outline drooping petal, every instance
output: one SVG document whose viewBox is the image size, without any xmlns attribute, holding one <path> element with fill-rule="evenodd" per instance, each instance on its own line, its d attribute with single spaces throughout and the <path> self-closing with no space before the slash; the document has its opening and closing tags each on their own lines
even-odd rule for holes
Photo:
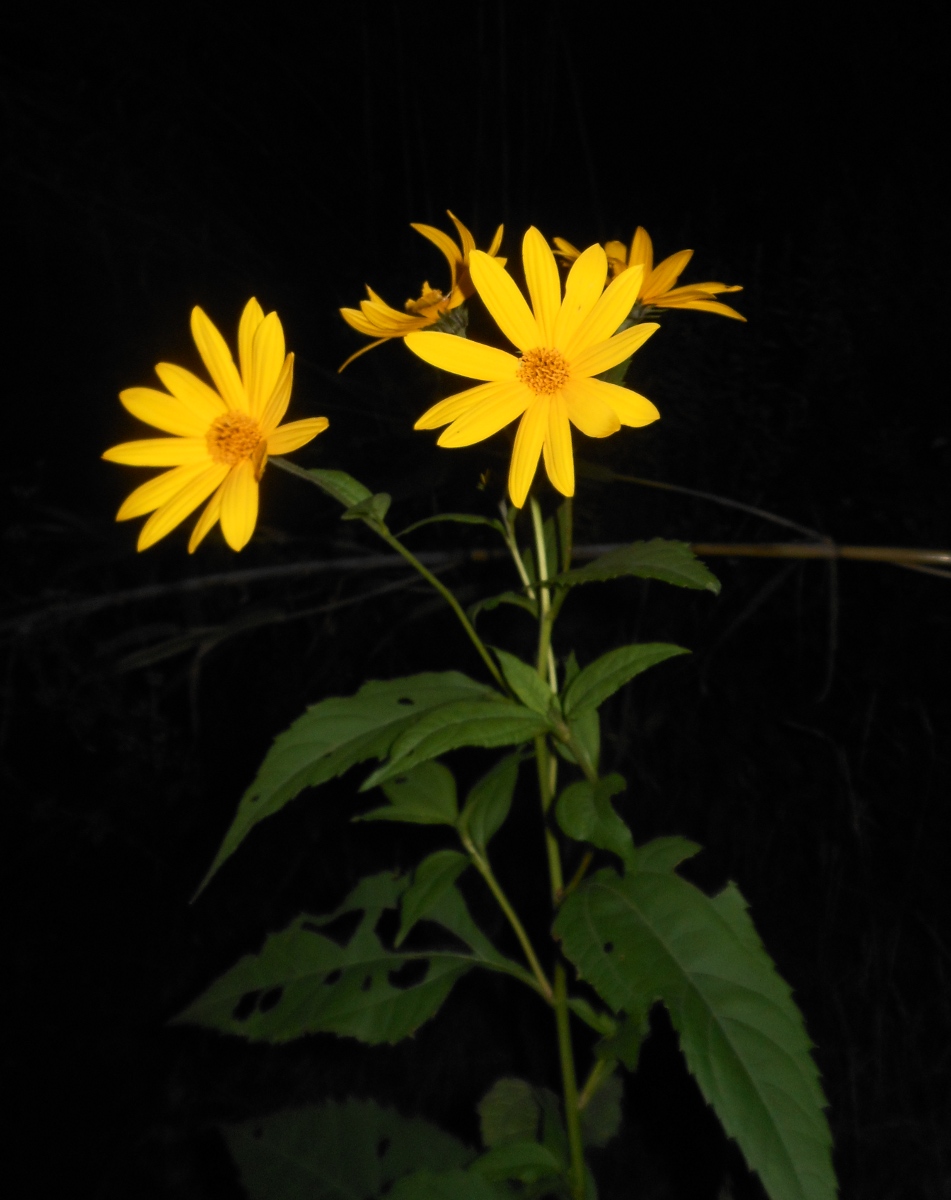
<svg viewBox="0 0 951 1200">
<path fill-rule="evenodd" d="M 462 261 L 463 256 L 455 242 L 446 233 L 432 226 L 416 223 L 410 223 L 412 228 L 426 238 L 438 248 L 447 260 L 454 280 L 458 266 Z"/>
<path fill-rule="evenodd" d="M 523 238 L 523 263 L 527 287 L 541 338 L 541 345 L 548 347 L 554 345 L 554 330 L 561 303 L 561 291 L 558 270 L 554 257 L 543 236 L 537 228 L 531 226 Z"/>
<path fill-rule="evenodd" d="M 130 465 L 157 467 L 190 464 L 211 461 L 206 440 L 202 437 L 179 437 L 144 439 L 120 444 L 105 451 L 102 456 L 104 460 Z"/>
<path fill-rule="evenodd" d="M 414 424 L 414 430 L 435 429 L 454 421 L 484 399 L 490 398 L 495 395 L 500 385 L 494 383 L 485 383 L 450 396 L 428 409 Z"/>
<path fill-rule="evenodd" d="M 407 346 L 413 353 L 432 365 L 447 371 L 470 378 L 488 381 L 502 381 L 514 379 L 518 364 L 517 358 L 508 352 L 450 334 L 439 332 L 420 332 L 408 334 L 404 340 Z"/>
<path fill-rule="evenodd" d="M 252 350 L 254 336 L 259 326 L 264 319 L 264 313 L 258 301 L 252 297 L 245 306 L 239 324 L 238 340 L 240 373 L 246 393 L 250 390 L 252 374 Z"/>
<path fill-rule="evenodd" d="M 117 521 L 127 520 L 150 513 L 164 504 L 207 469 L 206 464 L 190 464 L 180 466 L 156 476 L 138 487 L 125 499 L 116 516 Z"/>
<path fill-rule="evenodd" d="M 549 396 L 536 396 L 522 418 L 516 435 L 509 475 L 509 492 L 513 504 L 520 509 L 524 506 L 537 466 L 548 428 Z"/>
<path fill-rule="evenodd" d="M 588 377 L 601 374 L 628 358 L 660 328 L 659 324 L 652 322 L 645 322 L 633 326 L 616 334 L 607 341 L 591 346 L 581 352 L 571 360 L 572 374 L 581 377 Z"/>
<path fill-rule="evenodd" d="M 497 257 L 504 233 L 504 225 L 500 224 L 496 231 L 489 248 L 487 252 L 491 257 Z M 506 260 L 502 258 L 501 262 L 503 266 Z"/>
<path fill-rule="evenodd" d="M 552 483 L 558 491 L 567 496 L 574 495 L 575 481 L 571 434 L 566 401 L 564 395 L 559 392 L 552 395 L 549 400 L 548 429 L 543 445 L 546 470 Z"/>
<path fill-rule="evenodd" d="M 581 432 L 590 437 L 603 438 L 617 432 L 621 426 L 616 412 L 598 394 L 596 389 L 585 387 L 591 380 L 584 379 L 570 382 L 561 390 L 565 400 L 569 419 Z"/>
<path fill-rule="evenodd" d="M 268 437 L 275 430 L 282 420 L 287 410 L 292 390 L 294 363 L 295 359 L 293 353 L 287 355 L 272 394 L 259 420 L 259 425 L 264 436 Z"/>
<path fill-rule="evenodd" d="M 161 362 L 154 368 L 161 381 L 171 394 L 180 400 L 205 422 L 206 427 L 212 423 L 216 417 L 227 411 L 227 405 L 220 395 L 190 371 L 174 364 Z"/>
<path fill-rule="evenodd" d="M 632 240 L 630 252 L 627 259 L 628 268 L 639 265 L 643 267 L 645 280 L 649 277 L 653 269 L 653 248 L 651 239 L 646 230 L 638 225 Z"/>
<path fill-rule="evenodd" d="M 690 309 L 711 312 L 745 322 L 747 318 L 731 307 L 718 301 L 709 299 L 672 299 L 664 298 L 655 302 L 658 306 L 668 308 Z"/>
<path fill-rule="evenodd" d="M 504 335 L 518 348 L 523 351 L 539 347 L 542 343 L 537 322 L 513 279 L 497 261 L 482 252 L 474 250 L 470 257 L 470 272 L 477 291 Z"/>
<path fill-rule="evenodd" d="M 452 221 L 456 229 L 460 239 L 460 245 L 462 253 L 462 258 L 466 259 L 471 252 L 476 246 L 474 237 L 465 225 L 448 209 L 447 214 Z M 490 248 L 489 254 L 494 253 Z"/>
<path fill-rule="evenodd" d="M 581 252 L 574 246 L 563 238 L 555 237 L 553 241 L 556 250 L 559 255 L 566 263 L 570 263 L 579 257 Z"/>
<path fill-rule="evenodd" d="M 282 326 L 276 312 L 272 312 L 260 323 L 254 336 L 252 352 L 252 362 L 248 394 L 251 416 L 259 419 L 272 395 L 285 362 L 285 340 Z"/>
<path fill-rule="evenodd" d="M 474 444 L 491 436 L 520 416 L 532 401 L 533 395 L 529 389 L 517 381 L 487 384 L 486 395 L 459 417 L 438 437 L 437 444 L 443 447 L 459 447 Z"/>
<path fill-rule="evenodd" d="M 362 347 L 347 358 L 344 362 L 338 369 L 339 374 L 349 365 L 358 358 L 369 351 L 392 339 L 384 337 L 376 340 Z"/>
<path fill-rule="evenodd" d="M 253 534 L 257 519 L 259 490 L 252 463 L 245 459 L 232 469 L 222 488 L 220 520 L 223 534 L 228 545 L 235 551 L 240 551 L 247 543 Z"/>
<path fill-rule="evenodd" d="M 562 349 L 568 344 L 582 322 L 587 318 L 604 289 L 607 273 L 607 262 L 604 250 L 596 243 L 578 255 L 567 276 L 564 299 L 556 319 L 553 340 L 554 347 Z"/>
<path fill-rule="evenodd" d="M 668 300 L 672 297 L 687 296 L 694 294 L 699 298 L 716 295 L 720 293 L 728 293 L 743 290 L 742 285 L 726 285 L 720 282 L 709 281 L 686 285 L 669 290 L 663 299 Z"/>
<path fill-rule="evenodd" d="M 214 493 L 200 515 L 194 527 L 188 543 L 188 554 L 194 553 L 198 546 L 220 518 L 221 500 L 224 483 Z"/>
<path fill-rule="evenodd" d="M 175 397 L 151 388 L 136 387 L 120 391 L 119 398 L 124 407 L 138 419 L 164 432 L 180 436 L 203 436 L 207 430 L 209 422 Z"/>
<path fill-rule="evenodd" d="M 660 415 L 653 403 L 643 396 L 627 388 L 596 379 L 573 380 L 569 386 L 572 392 L 589 397 L 593 395 L 599 398 L 614 410 L 621 424 L 630 427 L 641 427 L 659 419 Z"/>
<path fill-rule="evenodd" d="M 174 495 L 152 514 L 140 532 L 137 545 L 139 551 L 145 550 L 173 530 L 188 516 L 221 484 L 230 469 L 225 464 L 211 464 L 187 483 Z"/>
<path fill-rule="evenodd" d="M 208 372 L 229 409 L 248 412 L 248 400 L 237 369 L 223 337 L 201 308 L 196 306 L 191 314 L 191 329 L 196 346 Z"/>
<path fill-rule="evenodd" d="M 283 425 L 268 436 L 267 441 L 268 455 L 287 454 L 305 445 L 329 426 L 329 420 L 323 417 L 300 420 Z"/>
<path fill-rule="evenodd" d="M 587 348 L 608 340 L 615 332 L 628 315 L 635 302 L 641 279 L 641 268 L 635 267 L 622 272 L 614 278 L 597 301 L 588 316 L 583 320 L 566 346 L 564 352 L 570 362 Z"/>
<path fill-rule="evenodd" d="M 650 302 L 652 298 L 659 298 L 672 288 L 677 279 L 686 267 L 693 255 L 693 250 L 684 250 L 671 255 L 662 261 L 653 271 L 645 281 L 642 291 L 642 295 L 645 302 Z"/>
</svg>

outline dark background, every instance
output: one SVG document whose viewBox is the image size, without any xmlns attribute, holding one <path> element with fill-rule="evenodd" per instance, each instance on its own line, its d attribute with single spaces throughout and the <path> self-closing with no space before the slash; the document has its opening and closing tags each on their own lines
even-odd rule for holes
<svg viewBox="0 0 951 1200">
<path fill-rule="evenodd" d="M 115 526 L 112 513 L 144 473 L 97 462 L 104 446 L 148 433 L 119 407 L 118 390 L 151 381 L 159 359 L 196 367 L 187 314 L 199 302 L 230 339 L 249 295 L 279 312 L 299 363 L 292 416 L 328 415 L 332 429 L 295 457 L 301 464 L 343 468 L 394 497 L 395 522 L 458 507 L 490 513 L 509 453 L 505 435 L 467 452 L 442 452 L 410 425 L 441 387 L 396 344 L 373 351 L 338 377 L 335 367 L 361 343 L 336 315 L 370 283 L 397 307 L 445 265 L 407 222 L 445 223 L 449 206 L 486 242 L 503 220 L 510 261 L 528 224 L 583 245 L 648 227 L 659 255 L 696 248 L 685 279 L 744 283 L 734 301 L 750 324 L 679 312 L 637 357 L 631 382 L 659 405 L 661 422 L 575 451 L 627 472 L 754 504 L 849 544 L 946 547 L 949 436 L 944 372 L 946 209 L 930 118 L 938 97 L 939 6 L 913 3 L 883 19 L 795 6 L 665 7 L 481 2 L 464 9 L 379 3 L 312 18 L 192 11 L 184 23 L 159 10 L 5 22 L 3 60 L 6 346 L 3 777 L 14 878 L 14 1080 L 38 1196 L 65 1182 L 94 1196 L 238 1196 L 238 1185 L 213 1125 L 328 1096 L 374 1095 L 475 1138 L 471 1106 L 501 1073 L 557 1083 L 548 1018 L 494 980 L 467 980 L 411 1043 L 380 1050 L 318 1037 L 281 1049 L 252 1047 L 165 1025 L 210 979 L 302 909 L 328 910 L 366 870 L 411 865 L 438 843 L 416 830 L 351 828 L 356 773 L 259 829 L 194 907 L 187 904 L 269 742 L 309 701 L 354 690 L 365 677 L 477 664 L 444 611 L 398 572 L 275 576 L 271 568 L 376 548 L 326 500 L 274 469 L 266 474 L 258 533 L 238 560 L 214 533 L 191 560 L 184 527 L 141 557 L 133 550 L 138 523 Z M 631 780 L 625 810 L 639 839 L 679 831 L 707 847 L 688 874 L 709 888 L 735 878 L 805 1014 L 827 1090 L 843 1195 L 877 1198 L 949 1194 L 948 714 L 949 581 L 884 565 L 711 560 L 724 585 L 720 598 L 631 583 L 581 591 L 566 605 L 561 639 L 585 660 L 623 640 L 677 640 L 695 653 L 646 677 L 607 707 L 604 764 Z M 602 1197 L 714 1197 L 729 1177 L 737 1197 L 759 1195 L 696 1094 L 661 1016 L 627 1095 L 625 1136 L 600 1158 Z M 715 502 L 628 485 L 581 484 L 577 505 L 580 542 L 667 536 L 698 542 L 774 540 L 797 535 Z M 527 789 L 498 866 L 516 895 L 539 832 Z M 466 602 L 511 584 L 505 568 L 464 566 L 447 577 Z M 521 649 L 516 627 L 489 618 L 484 632 Z M 453 544 L 439 526 L 416 535 L 421 549 Z M 263 574 L 234 584 L 209 578 L 252 568 Z M 485 768 L 485 758 L 460 756 L 462 777 Z M 360 597 L 400 580 L 396 594 Z"/>
</svg>

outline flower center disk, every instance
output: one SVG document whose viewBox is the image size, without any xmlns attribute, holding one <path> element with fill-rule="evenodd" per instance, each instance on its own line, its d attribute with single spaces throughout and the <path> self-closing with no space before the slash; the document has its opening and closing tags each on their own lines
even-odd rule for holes
<svg viewBox="0 0 951 1200">
<path fill-rule="evenodd" d="M 231 411 L 216 417 L 205 436 L 210 456 L 214 462 L 234 466 L 246 458 L 257 461 L 265 444 L 259 425 L 251 416 L 238 411 Z"/>
<path fill-rule="evenodd" d="M 516 370 L 516 378 L 537 395 L 550 395 L 556 392 L 569 381 L 570 373 L 567 361 L 558 350 L 544 348 L 535 348 L 524 353 Z"/>
</svg>

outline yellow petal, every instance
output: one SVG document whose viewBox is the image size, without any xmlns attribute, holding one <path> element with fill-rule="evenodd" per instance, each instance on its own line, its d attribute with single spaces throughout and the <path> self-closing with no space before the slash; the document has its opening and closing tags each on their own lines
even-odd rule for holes
<svg viewBox="0 0 951 1200">
<path fill-rule="evenodd" d="M 518 364 L 517 358 L 508 352 L 450 334 L 439 332 L 419 332 L 406 335 L 405 343 L 412 352 L 425 361 L 444 370 L 470 378 L 491 381 L 502 381 L 514 379 Z"/>
<path fill-rule="evenodd" d="M 295 358 L 293 353 L 287 355 L 280 375 L 265 409 L 259 420 L 260 427 L 265 437 L 269 436 L 281 422 L 287 410 L 292 389 L 294 364 Z"/>
<path fill-rule="evenodd" d="M 715 295 L 719 293 L 725 293 L 743 290 L 742 285 L 726 285 L 720 282 L 709 281 L 687 285 L 672 289 L 665 294 L 665 299 L 693 293 L 699 298 Z"/>
<path fill-rule="evenodd" d="M 562 390 L 566 403 L 568 416 L 572 423 L 588 437 L 603 438 L 617 432 L 621 426 L 616 412 L 598 395 L 596 390 L 585 387 L 590 380 L 570 381 Z"/>
<path fill-rule="evenodd" d="M 194 553 L 200 543 L 220 518 L 221 498 L 224 485 L 220 485 L 208 502 L 195 525 L 188 543 L 188 554 Z"/>
<path fill-rule="evenodd" d="M 104 460 L 130 465 L 161 467 L 206 462 L 211 462 L 206 439 L 202 437 L 179 437 L 146 439 L 120 444 L 105 451 L 102 456 Z"/>
<path fill-rule="evenodd" d="M 645 322 L 628 328 L 606 341 L 587 348 L 571 360 L 572 377 L 587 377 L 599 375 L 628 358 L 660 328 L 659 323 Z"/>
<path fill-rule="evenodd" d="M 505 336 L 518 348 L 524 351 L 542 346 L 538 325 L 518 287 L 498 261 L 475 249 L 470 256 L 470 270 L 474 285 L 493 318 Z"/>
<path fill-rule="evenodd" d="M 550 480 L 557 490 L 567 496 L 573 496 L 575 488 L 575 482 L 571 435 L 566 402 L 562 393 L 556 393 L 550 396 L 547 435 L 543 444 L 545 466 Z"/>
<path fill-rule="evenodd" d="M 134 490 L 121 505 L 116 517 L 116 521 L 123 521 L 150 513 L 164 504 L 207 469 L 206 464 L 191 464 L 177 467 L 151 479 Z"/>
<path fill-rule="evenodd" d="M 693 250 L 685 250 L 676 253 L 663 260 L 653 271 L 645 281 L 642 291 L 642 298 L 649 303 L 652 298 L 659 298 L 672 288 L 677 279 L 686 267 L 693 255 Z"/>
<path fill-rule="evenodd" d="M 202 380 L 186 369 L 176 365 L 167 363 L 158 363 L 155 369 L 161 381 L 171 394 L 181 401 L 204 421 L 206 428 L 220 415 L 227 411 L 227 406 L 222 398 Z"/>
<path fill-rule="evenodd" d="M 446 398 L 427 410 L 414 424 L 414 430 L 434 429 L 452 422 L 472 408 L 484 398 L 490 398 L 498 389 L 498 383 L 484 383 Z"/>
<path fill-rule="evenodd" d="M 567 345 L 582 322 L 590 313 L 604 289 L 607 273 L 607 262 L 604 250 L 596 243 L 577 256 L 566 280 L 565 296 L 555 322 L 553 345 L 559 349 Z"/>
<path fill-rule="evenodd" d="M 718 301 L 706 299 L 680 300 L 676 299 L 669 301 L 665 298 L 655 302 L 658 306 L 669 308 L 691 309 L 715 313 L 745 322 L 747 318 L 731 307 Z"/>
<path fill-rule="evenodd" d="M 452 448 L 470 445 L 489 438 L 521 415 L 532 401 L 532 393 L 522 383 L 491 383 L 480 400 L 444 430 L 437 441 L 439 446 Z"/>
<path fill-rule="evenodd" d="M 329 426 L 329 420 L 323 417 L 300 420 L 283 425 L 268 436 L 267 441 L 268 455 L 276 455 L 290 453 L 306 444 Z"/>
<path fill-rule="evenodd" d="M 455 281 L 458 266 L 462 261 L 462 255 L 458 247 L 447 234 L 437 228 L 423 224 L 411 223 L 411 227 L 427 239 L 437 247 L 448 261 L 453 282 Z"/>
<path fill-rule="evenodd" d="M 123 406 L 138 419 L 167 433 L 182 436 L 203 436 L 211 423 L 175 397 L 151 388 L 138 387 L 126 389 L 118 395 Z"/>
<path fill-rule="evenodd" d="M 339 310 L 346 323 L 359 332 L 369 336 L 374 336 L 378 331 L 374 325 L 370 323 L 364 315 L 358 310 L 347 308 L 342 308 Z"/>
<path fill-rule="evenodd" d="M 636 266 L 622 272 L 614 278 L 597 301 L 588 316 L 581 323 L 565 347 L 564 353 L 570 362 L 587 348 L 608 340 L 627 317 L 634 304 L 641 281 L 641 270 Z"/>
<path fill-rule="evenodd" d="M 653 248 L 651 239 L 645 229 L 639 226 L 633 236 L 630 253 L 627 260 L 628 268 L 639 265 L 643 267 L 645 279 L 649 277 L 653 268 Z"/>
<path fill-rule="evenodd" d="M 276 312 L 272 312 L 260 323 L 254 336 L 252 351 L 252 362 L 248 395 L 251 416 L 259 419 L 272 395 L 285 363 L 285 340 L 281 323 Z"/>
<path fill-rule="evenodd" d="M 211 464 L 184 485 L 147 520 L 140 533 L 137 545 L 138 550 L 144 550 L 168 534 L 188 516 L 221 484 L 230 469 L 225 464 Z"/>
<path fill-rule="evenodd" d="M 448 209 L 447 214 L 450 218 L 455 226 L 459 236 L 462 255 L 462 259 L 466 260 L 471 252 L 476 246 L 473 236 L 466 226 Z M 490 249 L 489 254 L 493 253 Z"/>
<path fill-rule="evenodd" d="M 368 351 L 381 345 L 390 340 L 389 338 L 381 338 L 361 348 L 349 357 L 338 369 L 338 373 L 342 372 L 348 365 Z"/>
<path fill-rule="evenodd" d="M 504 225 L 500 224 L 496 231 L 487 253 L 493 257 L 497 256 L 502 240 L 504 232 Z M 506 260 L 502 259 L 501 262 L 503 266 Z"/>
<path fill-rule="evenodd" d="M 614 260 L 618 268 L 625 269 L 627 265 L 627 248 L 625 244 L 616 240 L 612 240 L 605 243 L 604 248 L 608 260 Z"/>
<path fill-rule="evenodd" d="M 251 462 L 246 459 L 232 469 L 222 488 L 220 515 L 222 532 L 229 546 L 239 552 L 247 543 L 253 534 L 257 518 L 259 489 Z"/>
<path fill-rule="evenodd" d="M 523 264 L 528 289 L 543 345 L 549 347 L 553 345 L 555 323 L 561 303 L 561 291 L 558 270 L 554 257 L 543 236 L 536 227 L 530 227 L 523 238 Z"/>
<path fill-rule="evenodd" d="M 548 428 L 548 415 L 549 401 L 547 396 L 537 396 L 524 414 L 516 435 L 509 475 L 509 491 L 513 504 L 520 509 L 524 506 L 537 466 Z"/>
<path fill-rule="evenodd" d="M 568 386 L 571 393 L 580 397 L 589 398 L 595 395 L 613 409 L 622 425 L 633 427 L 641 427 L 659 419 L 660 415 L 654 404 L 641 395 L 627 388 L 596 379 L 581 379 L 572 381 Z"/>
<path fill-rule="evenodd" d="M 553 242 L 557 252 L 566 262 L 572 262 L 579 257 L 580 251 L 570 243 L 561 238 L 555 237 Z"/>
<path fill-rule="evenodd" d="M 253 340 L 258 327 L 264 319 L 263 309 L 254 297 L 246 305 L 240 320 L 238 338 L 240 373 L 246 392 L 250 387 L 251 383 L 253 358 L 252 354 Z"/>
<path fill-rule="evenodd" d="M 229 350 L 221 334 L 199 306 L 192 310 L 191 323 L 193 338 L 208 372 L 229 409 L 248 412 L 248 403 L 245 391 Z"/>
</svg>

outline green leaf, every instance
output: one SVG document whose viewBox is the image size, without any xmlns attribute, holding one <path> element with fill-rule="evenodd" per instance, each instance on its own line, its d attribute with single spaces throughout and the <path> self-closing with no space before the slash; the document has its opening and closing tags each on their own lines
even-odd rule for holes
<svg viewBox="0 0 951 1200">
<path fill-rule="evenodd" d="M 529 613 L 533 618 L 537 616 L 537 602 L 531 600 L 524 594 L 511 591 L 507 591 L 476 602 L 469 607 L 468 611 L 470 619 L 474 619 L 480 611 L 491 611 L 503 604 L 507 604 L 518 607 Z"/>
<path fill-rule="evenodd" d="M 708 590 L 718 595 L 720 589 L 719 582 L 701 561 L 697 559 L 687 543 L 657 539 L 646 542 L 636 542 L 629 546 L 609 552 L 583 567 L 561 573 L 553 582 L 561 587 L 628 576 L 655 579 L 683 587 Z"/>
<path fill-rule="evenodd" d="M 348 509 L 357 504 L 371 497 L 372 493 L 367 487 L 345 472 L 333 470 L 308 469 L 307 473 L 318 485 L 321 489 Z"/>
<path fill-rule="evenodd" d="M 455 780 L 447 767 L 437 762 L 427 762 L 386 782 L 381 786 L 391 804 L 353 818 L 357 821 L 385 820 L 419 824 L 442 824 L 455 826 L 458 815 Z"/>
<path fill-rule="evenodd" d="M 402 897 L 400 927 L 395 942 L 397 948 L 401 945 L 415 923 L 424 918 L 437 907 L 445 892 L 453 886 L 457 878 L 471 862 L 467 856 L 457 851 L 446 849 L 432 853 L 418 865 L 413 876 L 413 881 Z"/>
<path fill-rule="evenodd" d="M 532 1183 L 553 1177 L 560 1177 L 565 1173 L 562 1164 L 549 1148 L 535 1141 L 510 1141 L 490 1149 L 474 1162 L 471 1169 L 473 1173 L 477 1172 L 494 1181 L 515 1180 L 524 1183 Z"/>
<path fill-rule="evenodd" d="M 564 789 L 557 801 L 556 818 L 561 829 L 567 836 L 617 854 L 627 868 L 633 867 L 635 859 L 635 851 L 630 829 L 613 808 L 610 798 L 625 791 L 626 783 L 620 775 L 613 774 L 593 785 L 586 780 L 575 782 Z"/>
<path fill-rule="evenodd" d="M 490 840 L 502 825 L 507 817 L 511 807 L 521 757 L 519 753 L 508 755 L 497 763 L 469 792 L 458 822 L 460 836 L 469 838 L 479 853 L 484 856 Z"/>
<path fill-rule="evenodd" d="M 831 1139 L 823 1110 L 826 1105 L 802 1020 L 787 984 L 778 976 L 753 927 L 742 898 L 733 885 L 713 900 L 675 874 L 638 869 L 623 880 L 610 871 L 600 871 L 565 900 L 554 925 L 566 954 L 581 974 L 614 1010 L 638 1011 L 659 997 L 668 1008 L 688 1066 L 730 1137 L 736 1138 L 751 1168 L 758 1172 L 772 1200 L 832 1200 L 837 1191 L 831 1164 Z"/>
<path fill-rule="evenodd" d="M 641 1047 L 649 1032 L 648 1003 L 639 1012 L 626 1014 L 618 1021 L 614 1030 L 603 1038 L 595 1047 L 596 1056 L 601 1059 L 619 1062 L 630 1072 L 636 1071 Z"/>
<path fill-rule="evenodd" d="M 580 1112 L 582 1135 L 585 1145 L 601 1148 L 607 1145 L 618 1133 L 622 1121 L 621 1104 L 623 1093 L 623 1081 L 618 1075 L 612 1075 L 602 1083 L 589 1102 Z"/>
<path fill-rule="evenodd" d="M 533 667 L 510 653 L 495 647 L 489 647 L 497 658 L 504 678 L 518 699 L 527 707 L 545 717 L 557 711 L 557 700 L 547 682 L 541 678 Z"/>
<path fill-rule="evenodd" d="M 569 719 L 576 717 L 587 709 L 599 707 L 603 702 L 633 678 L 654 665 L 672 657 L 688 653 L 684 648 L 664 643 L 643 643 L 620 647 L 603 655 L 583 669 L 568 686 L 563 697 L 564 712 Z"/>
<path fill-rule="evenodd" d="M 397 536 L 401 538 L 413 531 L 430 524 L 447 522 L 463 524 L 488 526 L 505 537 L 505 530 L 499 519 L 491 519 L 477 514 L 457 513 L 445 513 L 423 519 L 412 524 L 401 531 Z"/>
<path fill-rule="evenodd" d="M 420 1167 L 436 1172 L 459 1171 L 473 1158 L 472 1152 L 455 1138 L 424 1119 L 404 1117 L 369 1100 L 350 1099 L 344 1102 L 277 1112 L 262 1118 L 220 1127 L 241 1176 L 241 1183 L 251 1200 L 374 1200 L 384 1195 L 395 1180 L 412 1177 Z M 472 1193 L 472 1200 L 482 1200 L 478 1193 Z"/>
<path fill-rule="evenodd" d="M 437 1174 L 429 1171 L 420 1171 L 404 1177 L 396 1183 L 388 1194 L 389 1200 L 511 1200 L 512 1192 L 507 1187 L 495 1185 L 482 1175 L 474 1172 L 458 1169 Z"/>
<path fill-rule="evenodd" d="M 388 493 L 377 493 L 361 500 L 347 509 L 341 516 L 341 520 L 355 520 L 360 519 L 367 520 L 372 524 L 379 526 L 385 526 L 385 518 L 391 504 L 392 498 Z"/>
<path fill-rule="evenodd" d="M 445 704 L 428 712 L 400 735 L 391 747 L 389 761 L 375 771 L 361 786 L 361 790 L 366 790 L 408 770 L 418 764 L 463 746 L 494 747 L 505 745 L 519 745 L 550 729 L 549 722 L 535 712 L 492 693 L 490 698 L 479 700 L 462 700 Z"/>
<path fill-rule="evenodd" d="M 285 731 L 276 738 L 255 779 L 242 798 L 234 820 L 197 894 L 201 892 L 224 861 L 233 853 L 256 824 L 278 812 L 307 787 L 322 784 L 368 758 L 385 759 L 397 737 L 429 711 L 454 700 L 497 698 L 498 692 L 457 672 L 421 674 L 391 681 L 369 681 L 352 697 L 331 697 L 312 706 Z"/>
<path fill-rule="evenodd" d="M 696 855 L 703 848 L 697 843 L 678 836 L 657 838 L 636 848 L 636 862 L 638 870 L 663 874 L 671 872 L 683 862 Z"/>
</svg>

